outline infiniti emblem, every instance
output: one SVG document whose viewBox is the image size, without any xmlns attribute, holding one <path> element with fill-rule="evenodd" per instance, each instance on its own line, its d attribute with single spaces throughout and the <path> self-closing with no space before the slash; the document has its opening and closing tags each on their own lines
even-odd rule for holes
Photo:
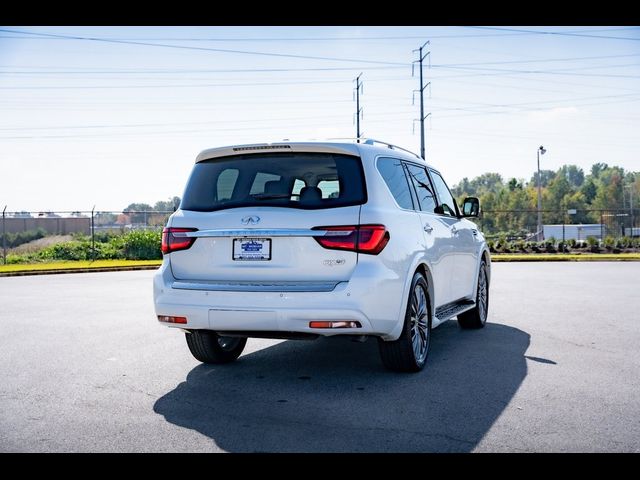
<svg viewBox="0 0 640 480">
<path fill-rule="evenodd" d="M 255 215 L 251 215 L 253 216 L 247 216 L 241 219 L 242 224 L 247 225 L 251 224 L 252 225 L 258 224 L 260 220 L 260 217 Z"/>
</svg>

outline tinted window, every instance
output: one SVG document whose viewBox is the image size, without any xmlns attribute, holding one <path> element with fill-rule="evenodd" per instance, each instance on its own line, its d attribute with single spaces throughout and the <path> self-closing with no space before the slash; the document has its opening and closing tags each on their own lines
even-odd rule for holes
<svg viewBox="0 0 640 480">
<path fill-rule="evenodd" d="M 430 171 L 439 200 L 439 204 L 437 208 L 436 213 L 444 214 L 453 216 L 457 216 L 457 210 L 455 201 L 442 177 L 436 172 L 430 169 Z"/>
<path fill-rule="evenodd" d="M 382 157 L 377 160 L 377 167 L 396 201 L 401 208 L 410 209 L 414 208 L 406 176 L 401 161 L 397 159 Z"/>
<path fill-rule="evenodd" d="M 217 190 L 216 194 L 219 199 L 224 200 L 229 200 L 233 193 L 233 187 L 235 184 L 239 174 L 239 170 L 230 168 L 222 171 L 218 177 L 217 184 Z"/>
<path fill-rule="evenodd" d="M 417 193 L 420 209 L 423 211 L 433 213 L 436 206 L 436 202 L 434 197 L 433 188 L 427 174 L 425 168 L 411 164 L 407 164 L 407 168 Z"/>
<path fill-rule="evenodd" d="M 272 174 L 270 173 L 258 172 L 255 177 L 252 184 L 250 191 L 250 195 L 265 193 L 265 187 L 267 182 L 280 182 L 283 178 L 279 175 Z M 266 189 L 272 188 L 270 184 Z"/>
<path fill-rule="evenodd" d="M 225 157 L 203 161 L 195 165 L 187 184 L 181 206 L 184 210 L 207 211 L 248 206 L 277 206 L 307 209 L 330 208 L 361 204 L 366 201 L 366 193 L 360 157 L 336 154 L 316 153 L 270 153 L 268 154 L 248 154 Z"/>
</svg>

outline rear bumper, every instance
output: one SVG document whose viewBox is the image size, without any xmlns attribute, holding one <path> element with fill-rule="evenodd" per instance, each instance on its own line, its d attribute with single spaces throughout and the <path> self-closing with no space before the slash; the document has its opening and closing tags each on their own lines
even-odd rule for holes
<svg viewBox="0 0 640 480">
<path fill-rule="evenodd" d="M 296 332 L 328 336 L 341 334 L 376 335 L 391 340 L 389 336 L 403 316 L 401 314 L 404 283 L 393 271 L 387 269 L 381 264 L 358 264 L 349 282 L 340 282 L 330 291 L 227 291 L 200 289 L 187 289 L 178 282 L 179 288 L 173 288 L 175 281 L 166 259 L 154 277 L 154 301 L 156 315 L 183 316 L 187 318 L 187 324 L 162 324 L 167 326 L 188 329 L 204 329 L 216 331 L 247 331 Z M 317 329 L 309 327 L 310 321 L 358 321 L 362 328 Z"/>
</svg>

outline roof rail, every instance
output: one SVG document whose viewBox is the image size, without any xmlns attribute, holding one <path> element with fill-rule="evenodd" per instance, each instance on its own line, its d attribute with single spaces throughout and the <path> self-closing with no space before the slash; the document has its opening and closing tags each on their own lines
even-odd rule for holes
<svg viewBox="0 0 640 480">
<path fill-rule="evenodd" d="M 388 148 L 393 149 L 401 150 L 417 157 L 417 158 L 421 158 L 419 155 L 409 150 L 390 143 L 370 138 L 362 138 L 359 140 L 364 140 L 363 144 L 373 145 L 377 143 L 378 144 L 386 145 Z"/>
<path fill-rule="evenodd" d="M 370 138 L 362 137 L 333 137 L 326 140 L 351 140 L 357 143 L 361 143 L 369 145 L 379 144 L 386 145 L 390 149 L 395 149 L 403 151 L 408 153 L 418 158 L 422 158 L 417 154 L 409 150 L 390 143 Z"/>
</svg>

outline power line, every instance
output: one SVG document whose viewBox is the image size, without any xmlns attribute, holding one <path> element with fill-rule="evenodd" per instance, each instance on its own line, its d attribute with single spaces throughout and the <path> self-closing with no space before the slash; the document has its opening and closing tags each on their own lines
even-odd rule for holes
<svg viewBox="0 0 640 480">
<path fill-rule="evenodd" d="M 469 66 L 490 65 L 511 64 L 534 63 L 556 62 L 569 61 L 594 60 L 599 59 L 619 58 L 628 57 L 636 57 L 640 56 L 639 52 L 634 54 L 612 55 L 598 56 L 576 57 L 554 58 L 545 59 L 527 60 L 500 61 L 494 62 L 478 62 L 472 63 L 450 64 L 433 65 L 433 67 L 458 67 Z"/>
<path fill-rule="evenodd" d="M 4 75 L 10 73 L 15 74 L 80 74 L 132 74 L 148 73 L 169 74 L 202 73 L 275 73 L 284 72 L 343 71 L 368 70 L 376 70 L 399 69 L 408 68 L 408 65 L 400 66 L 359 67 L 327 67 L 305 68 L 266 68 L 244 69 L 200 69 L 194 70 L 170 69 L 172 70 L 150 69 L 110 70 L 76 70 L 54 71 L 0 71 Z M 0 68 L 62 68 L 60 67 L 31 67 L 9 66 L 4 65 Z"/>
<path fill-rule="evenodd" d="M 223 53 L 228 53 L 286 58 L 306 59 L 358 63 L 388 65 L 408 65 L 404 63 L 369 60 L 316 56 L 290 54 L 266 52 L 224 49 L 166 44 L 152 43 L 135 41 L 113 40 L 103 38 L 66 35 L 61 35 L 4 29 L 0 29 L 0 32 L 22 33 L 24 34 L 55 38 L 66 38 L 68 39 L 109 43 L 133 45 L 190 50 L 207 51 Z"/>
<path fill-rule="evenodd" d="M 376 70 L 399 69 L 407 68 L 408 64 L 391 66 L 363 67 L 323 67 L 301 68 L 266 68 L 244 69 L 161 69 L 93 70 L 88 69 L 80 70 L 48 71 L 44 70 L 20 71 L 5 70 L 0 73 L 5 74 L 101 74 L 138 74 L 142 73 L 173 74 L 198 73 L 261 73 L 333 71 Z M 452 68 L 456 67 L 490 65 L 536 63 L 589 60 L 634 57 L 640 56 L 639 54 L 633 54 L 554 58 L 530 60 L 522 60 L 487 62 L 460 63 L 456 64 L 434 64 L 433 67 L 442 68 Z M 57 69 L 66 67 L 51 66 L 45 67 L 4 65 L 0 68 L 46 68 Z M 607 66 L 586 68 L 606 68 Z"/>
<path fill-rule="evenodd" d="M 619 37 L 599 35 L 594 35 L 579 33 L 565 32 L 543 31 L 539 31 L 520 29 L 497 27 L 473 26 L 462 26 L 465 28 L 489 30 L 493 30 L 509 32 L 528 33 L 532 34 L 565 36 L 582 37 L 604 39 L 629 40 L 630 41 L 640 41 L 640 38 Z"/>
<path fill-rule="evenodd" d="M 231 123 L 228 119 L 224 120 L 197 122 L 148 123 L 132 124 L 110 124 L 88 125 L 73 125 L 45 127 L 0 127 L 0 131 L 42 130 L 65 129 L 87 129 L 110 128 L 118 128 L 170 126 L 195 125 L 206 125 L 210 124 Z M 259 119 L 253 118 L 249 120 L 234 120 L 233 123 L 250 123 L 263 121 L 268 122 L 287 120 L 302 120 L 309 119 L 308 115 L 304 116 L 288 117 L 273 117 Z M 314 115 L 313 118 L 335 118 L 340 115 L 335 113 L 330 115 Z"/>
<path fill-rule="evenodd" d="M 331 37 L 255 37 L 251 38 L 223 37 L 130 37 L 119 37 L 107 38 L 110 40 L 133 41 L 199 41 L 222 42 L 257 42 L 280 41 L 288 42 L 291 41 L 358 41 L 381 40 L 407 40 L 422 39 L 426 35 L 408 35 L 404 36 L 374 36 L 352 37 L 337 36 Z M 520 36 L 540 33 L 533 31 L 518 32 L 491 34 L 463 34 L 441 35 L 429 35 L 430 39 L 459 38 L 495 37 L 512 36 Z M 567 32 L 568 33 L 595 32 L 603 32 L 620 31 L 638 29 L 638 27 L 624 27 L 620 28 L 582 30 Z M 2 35 L 0 38 L 46 40 L 46 38 L 33 37 L 29 37 L 22 35 Z M 51 38 L 61 40 L 75 40 L 75 38 Z"/>
<path fill-rule="evenodd" d="M 555 71 L 533 70 L 494 69 L 485 68 L 459 67 L 459 69 L 486 71 L 485 72 L 471 73 L 459 75 L 444 75 L 433 77 L 439 79 L 460 78 L 480 76 L 505 76 L 525 74 L 543 74 L 563 76 L 602 77 L 611 78 L 639 78 L 638 76 L 632 75 L 601 74 L 578 73 L 565 71 L 563 72 Z M 458 67 L 439 67 L 437 68 L 454 69 L 458 69 Z M 555 80 L 546 79 L 545 82 L 555 82 Z"/>
<path fill-rule="evenodd" d="M 160 88 L 190 88 L 213 87 L 234 87 L 257 86 L 274 86 L 312 84 L 345 83 L 350 80 L 318 80 L 316 81 L 271 82 L 236 83 L 206 84 L 172 84 L 150 85 L 98 85 L 58 86 L 0 86 L 0 90 L 47 90 L 70 89 L 74 90 L 87 89 L 117 89 Z"/>
<path fill-rule="evenodd" d="M 288 81 L 270 82 L 255 82 L 208 84 L 177 84 L 135 85 L 83 85 L 71 86 L 67 85 L 61 86 L 0 86 L 0 90 L 47 90 L 70 89 L 74 90 L 87 89 L 119 89 L 156 88 L 189 88 L 212 87 L 234 87 L 257 86 L 272 86 L 295 85 L 345 83 L 350 81 L 343 78 L 343 80 L 330 80 Z M 379 77 L 370 81 L 394 81 L 398 80 L 405 81 L 410 79 L 403 77 Z"/>
</svg>

